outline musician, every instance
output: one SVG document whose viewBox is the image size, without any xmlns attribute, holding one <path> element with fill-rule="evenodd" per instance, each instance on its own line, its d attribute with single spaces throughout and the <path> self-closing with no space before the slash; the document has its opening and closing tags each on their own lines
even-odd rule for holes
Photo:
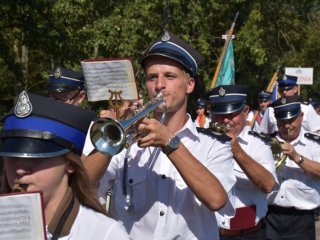
<svg viewBox="0 0 320 240">
<path fill-rule="evenodd" d="M 60 239 L 75 239 L 79 240 L 96 239 L 129 239 L 124 227 L 116 221 L 106 216 L 104 211 L 97 198 L 94 190 L 90 187 L 88 177 L 80 158 L 87 130 L 91 121 L 95 117 L 95 113 L 87 110 L 44 97 L 23 91 L 20 95 L 14 107 L 4 119 L 4 124 L 0 136 L 0 155 L 4 161 L 5 171 L 2 186 L 1 193 L 10 193 L 16 185 L 25 186 L 25 191 L 41 191 L 43 195 L 47 239 L 53 240 Z"/>
<path fill-rule="evenodd" d="M 250 87 L 243 85 L 223 85 L 215 88 L 208 93 L 208 100 L 211 104 L 211 111 L 214 120 L 224 128 L 226 133 L 231 139 L 231 149 L 235 160 L 234 169 L 237 180 L 235 190 L 235 200 L 234 205 L 236 209 L 236 214 L 232 219 L 224 217 L 217 213 L 218 222 L 220 229 L 220 239 L 265 239 L 265 230 L 263 223 L 267 210 L 267 193 L 272 191 L 276 183 L 276 177 L 273 156 L 270 147 L 258 137 L 250 133 L 250 127 L 246 125 L 246 119 L 249 111 L 249 107 L 246 103 L 247 95 Z"/>
<path fill-rule="evenodd" d="M 79 107 L 86 97 L 86 93 L 84 89 L 84 77 L 81 71 L 76 71 L 62 67 L 58 67 L 55 71 L 51 71 L 48 81 L 48 97 L 61 101 L 68 104 L 71 104 Z"/>
<path fill-rule="evenodd" d="M 272 93 L 267 91 L 262 90 L 258 95 L 258 100 L 259 108 L 256 119 L 255 120 L 252 127 L 252 130 L 258 132 L 260 131 L 260 125 L 263 118 L 265 112 L 267 108 L 272 102 Z M 247 122 L 249 122 L 251 127 L 251 123 L 256 114 L 256 111 L 250 111 L 247 118 Z"/>
<path fill-rule="evenodd" d="M 200 98 L 197 101 L 197 108 L 196 110 L 197 116 L 194 122 L 197 127 L 208 128 L 211 120 L 208 116 L 207 118 L 207 104 L 205 100 Z"/>
<path fill-rule="evenodd" d="M 111 203 L 111 214 L 124 224 L 132 239 L 219 239 L 217 225 L 214 212 L 224 206 L 224 214 L 232 215 L 234 210 L 228 199 L 228 194 L 232 195 L 232 190 L 235 180 L 234 173 L 229 170 L 233 168 L 230 144 L 219 136 L 214 137 L 204 129 L 198 131 L 189 115 L 186 111 L 188 95 L 194 90 L 198 66 L 203 62 L 203 57 L 187 43 L 169 31 L 165 31 L 163 35 L 152 44 L 142 57 L 141 64 L 146 74 L 146 85 L 149 96 L 152 100 L 161 91 L 166 103 L 166 117 L 163 125 L 157 120 L 163 111 L 162 106 L 155 111 L 155 118 L 144 118 L 138 125 L 138 129 L 142 135 L 138 142 L 130 147 L 129 151 L 125 150 L 111 158 L 107 156 L 99 161 L 86 161 L 88 171 L 94 179 L 100 180 L 99 191 L 100 196 L 104 198 L 106 192 L 113 184 L 113 199 Z"/>
<path fill-rule="evenodd" d="M 320 117 L 315 111 L 311 104 L 301 104 L 301 109 L 304 114 L 302 125 L 303 128 L 307 131 L 319 133 L 320 129 Z M 283 77 L 278 79 L 278 90 L 281 97 L 294 96 L 298 95 L 298 91 L 297 78 L 296 76 L 284 75 Z M 260 132 L 267 134 L 272 134 L 278 132 L 276 119 L 274 115 L 273 108 L 268 108 L 265 113 L 265 115 L 260 125 Z"/>
<path fill-rule="evenodd" d="M 277 171 L 280 186 L 279 190 L 273 192 L 268 196 L 269 206 L 268 214 L 266 219 L 267 225 L 267 239 L 290 239 L 294 240 L 303 239 L 315 239 L 315 226 L 313 210 L 320 206 L 320 151 L 319 136 L 306 131 L 302 126 L 304 115 L 302 109 L 302 105 L 298 96 L 289 96 L 280 98 L 271 105 L 274 111 L 279 131 L 276 137 L 281 141 L 284 142 L 281 146 L 283 154 L 287 155 L 286 161 Z"/>
<path fill-rule="evenodd" d="M 313 107 L 318 115 L 320 115 L 320 98 L 311 98 L 309 101 L 309 102 Z"/>
</svg>

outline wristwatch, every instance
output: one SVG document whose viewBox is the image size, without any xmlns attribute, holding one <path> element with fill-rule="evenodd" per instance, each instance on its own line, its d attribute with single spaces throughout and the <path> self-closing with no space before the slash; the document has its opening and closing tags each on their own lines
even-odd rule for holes
<svg viewBox="0 0 320 240">
<path fill-rule="evenodd" d="M 180 143 L 180 138 L 177 136 L 175 136 L 171 138 L 166 146 L 162 148 L 163 153 L 165 153 L 167 155 L 175 150 L 179 147 Z"/>
</svg>

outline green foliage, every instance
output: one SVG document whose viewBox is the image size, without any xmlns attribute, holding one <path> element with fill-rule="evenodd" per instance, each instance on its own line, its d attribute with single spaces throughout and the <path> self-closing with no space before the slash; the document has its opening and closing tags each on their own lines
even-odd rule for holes
<svg viewBox="0 0 320 240">
<path fill-rule="evenodd" d="M 1 116 L 11 107 L 15 97 L 23 88 L 45 95 L 48 71 L 60 65 L 80 70 L 80 61 L 84 59 L 102 57 L 106 58 L 133 57 L 139 89 L 145 94 L 143 73 L 139 67 L 138 59 L 153 41 L 167 28 L 198 49 L 206 58 L 206 62 L 200 69 L 200 78 L 204 83 L 201 93 L 210 86 L 224 43 L 221 37 L 230 27 L 236 11 L 241 10 L 234 32 L 236 38 L 234 42 L 235 55 L 236 83 L 251 84 L 253 94 L 266 87 L 277 67 L 280 63 L 283 67 L 314 67 L 314 86 L 302 86 L 302 95 L 306 98 L 318 94 L 319 84 L 319 62 L 317 57 L 319 50 L 320 19 L 318 1 L 256 1 L 232 0 L 227 2 L 222 0 L 197 0 L 193 1 L 179 0 L 122 0 L 118 1 L 88 0 L 17 0 L 15 1 L 2 1 L 0 7 L 0 26 L 2 30 L 0 37 L 0 64 Z"/>
</svg>

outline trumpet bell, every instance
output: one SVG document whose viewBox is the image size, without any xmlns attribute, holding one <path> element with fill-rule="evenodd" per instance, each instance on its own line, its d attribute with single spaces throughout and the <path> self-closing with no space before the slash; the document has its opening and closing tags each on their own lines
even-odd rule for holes
<svg viewBox="0 0 320 240">
<path fill-rule="evenodd" d="M 112 156 L 120 152 L 125 146 L 126 140 L 126 136 L 125 131 L 121 124 L 116 120 L 109 118 L 101 118 L 96 120 L 91 129 L 90 134 L 92 142 L 95 148 L 101 152 Z"/>
<path fill-rule="evenodd" d="M 163 110 L 162 115 L 160 121 L 162 124 L 165 119 L 166 113 L 166 107 L 165 102 L 163 98 L 162 93 L 159 93 L 156 98 L 152 99 L 146 106 L 138 111 L 133 117 L 120 121 L 115 120 L 110 118 L 100 118 L 95 121 L 91 126 L 90 135 L 91 141 L 97 151 L 112 156 L 117 154 L 122 151 L 122 149 L 131 145 L 139 138 L 139 133 L 136 127 L 136 123 L 141 119 L 145 117 L 150 113 L 154 111 L 158 106 L 163 105 Z"/>
</svg>

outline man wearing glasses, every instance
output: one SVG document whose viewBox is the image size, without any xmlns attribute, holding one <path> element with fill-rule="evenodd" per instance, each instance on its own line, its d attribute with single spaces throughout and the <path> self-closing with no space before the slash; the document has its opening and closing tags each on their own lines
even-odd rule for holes
<svg viewBox="0 0 320 240">
<path fill-rule="evenodd" d="M 312 105 L 301 104 L 301 109 L 304 114 L 303 116 L 302 127 L 304 130 L 316 133 L 320 133 L 320 115 L 317 114 L 312 106 Z M 295 76 L 286 75 L 278 80 L 279 93 L 281 97 L 285 97 L 298 95 L 297 77 Z M 267 108 L 267 109 L 261 122 L 259 131 L 266 134 L 272 134 L 278 131 L 277 122 L 272 108 Z"/>
<path fill-rule="evenodd" d="M 84 99 L 85 99 L 86 93 L 84 89 L 84 77 L 82 72 L 77 72 L 69 69 L 58 67 L 55 71 L 51 72 L 48 82 L 48 98 L 52 98 L 65 103 L 70 104 L 77 106 L 80 106 Z"/>
</svg>

